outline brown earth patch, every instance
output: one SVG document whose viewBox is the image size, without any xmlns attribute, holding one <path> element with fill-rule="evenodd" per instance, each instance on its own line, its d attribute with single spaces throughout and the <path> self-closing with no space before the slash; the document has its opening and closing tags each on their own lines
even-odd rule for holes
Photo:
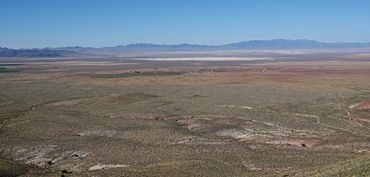
<svg viewBox="0 0 370 177">
<path fill-rule="evenodd" d="M 242 125 L 246 123 L 253 123 L 253 121 L 249 120 L 240 119 L 228 118 L 219 118 L 215 120 L 216 125 L 217 124 L 228 125 Z"/>
<path fill-rule="evenodd" d="M 202 129 L 203 127 L 203 125 L 196 120 L 192 119 L 185 119 L 183 120 L 179 120 L 178 122 L 184 125 L 184 127 L 188 129 L 189 130 L 195 130 Z"/>
<path fill-rule="evenodd" d="M 320 142 L 319 141 L 319 140 L 295 139 L 282 139 L 278 140 L 274 140 L 265 142 L 268 144 L 281 145 L 285 145 L 298 147 L 302 147 L 311 149 Z"/>
<path fill-rule="evenodd" d="M 153 118 L 156 120 L 169 121 L 178 121 L 184 119 L 183 117 L 175 116 L 168 116 L 166 117 L 157 117 Z"/>
<path fill-rule="evenodd" d="M 366 123 L 370 124 L 370 120 L 369 119 L 361 118 L 352 117 L 349 119 L 356 121 L 357 122 Z"/>
</svg>

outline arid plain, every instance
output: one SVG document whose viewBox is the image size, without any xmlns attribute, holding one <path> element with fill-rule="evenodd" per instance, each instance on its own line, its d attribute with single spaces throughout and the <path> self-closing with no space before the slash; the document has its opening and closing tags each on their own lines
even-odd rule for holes
<svg viewBox="0 0 370 177">
<path fill-rule="evenodd" d="M 315 53 L 280 51 L 280 53 L 233 52 L 219 53 L 151 53 L 97 54 L 93 57 L 55 58 L 44 59 L 32 58 L 0 58 L 0 116 L 0 142 L 1 161 L 0 176 L 198 176 L 357 176 L 370 176 L 370 56 L 362 51 Z"/>
</svg>

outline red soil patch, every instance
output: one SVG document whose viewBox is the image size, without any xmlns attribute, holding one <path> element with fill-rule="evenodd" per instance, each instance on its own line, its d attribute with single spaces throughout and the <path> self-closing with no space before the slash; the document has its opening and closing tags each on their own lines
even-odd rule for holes
<svg viewBox="0 0 370 177">
<path fill-rule="evenodd" d="M 179 71 L 187 73 L 187 74 L 176 76 L 166 76 L 160 77 L 156 76 L 119 78 L 92 78 L 81 75 L 78 75 L 63 77 L 58 76 L 58 81 L 63 82 L 73 82 L 73 84 L 87 84 L 110 85 L 128 85 L 132 84 L 136 85 L 157 84 L 189 85 L 206 84 L 249 84 L 257 82 L 271 81 L 275 82 L 292 83 L 300 82 L 305 83 L 305 79 L 332 77 L 338 78 L 340 76 L 345 77 L 367 78 L 361 76 L 366 76 L 370 75 L 370 64 L 357 63 L 353 64 L 339 63 L 335 64 L 331 63 L 322 63 L 308 62 L 306 63 L 301 63 L 298 65 L 293 65 L 288 63 L 261 65 L 245 65 L 236 67 L 232 66 L 224 67 L 211 67 L 207 69 L 198 68 L 194 68 L 186 66 L 182 67 L 177 67 L 174 71 L 179 72 Z M 49 77 L 56 77 L 57 75 Z"/>
<path fill-rule="evenodd" d="M 370 100 L 366 101 L 355 104 L 349 106 L 350 109 L 360 109 L 358 110 L 365 109 L 370 109 Z"/>
</svg>

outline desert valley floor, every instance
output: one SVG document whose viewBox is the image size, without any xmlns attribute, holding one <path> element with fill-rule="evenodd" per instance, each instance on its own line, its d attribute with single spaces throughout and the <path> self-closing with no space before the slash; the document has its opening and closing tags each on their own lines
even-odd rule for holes
<svg viewBox="0 0 370 177">
<path fill-rule="evenodd" d="M 357 58 L 316 60 L 311 58 L 300 60 L 234 60 L 230 61 L 188 60 L 177 61 L 167 60 L 131 60 L 119 57 L 103 59 L 94 58 L 40 59 L 0 59 L 0 156 L 0 176 L 158 176 L 263 176 L 370 176 L 370 56 L 365 55 Z"/>
</svg>

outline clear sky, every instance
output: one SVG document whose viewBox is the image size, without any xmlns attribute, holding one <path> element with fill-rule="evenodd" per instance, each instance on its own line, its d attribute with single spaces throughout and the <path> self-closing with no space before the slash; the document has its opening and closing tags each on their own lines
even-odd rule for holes
<svg viewBox="0 0 370 177">
<path fill-rule="evenodd" d="M 370 0 L 0 0 L 0 46 L 14 48 L 52 47 L 67 46 L 91 46 L 95 47 L 144 42 L 148 43 L 171 44 L 185 43 L 208 44 L 220 44 L 247 40 L 284 38 L 289 39 L 309 39 L 332 42 L 347 41 L 370 42 Z"/>
</svg>

